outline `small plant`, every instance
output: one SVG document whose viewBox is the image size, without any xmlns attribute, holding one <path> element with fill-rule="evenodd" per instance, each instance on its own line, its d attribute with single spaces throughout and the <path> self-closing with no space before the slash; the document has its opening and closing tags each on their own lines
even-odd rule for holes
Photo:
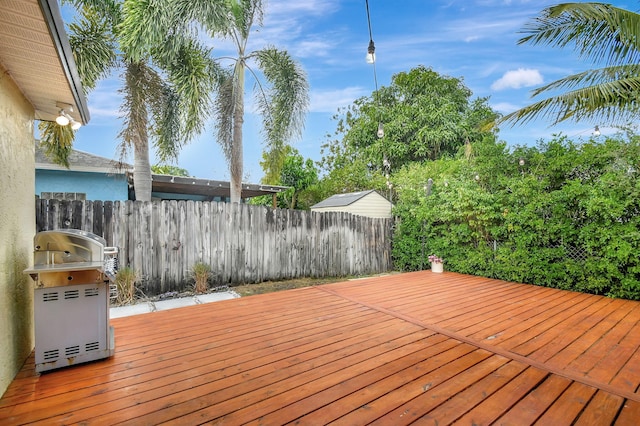
<svg viewBox="0 0 640 426">
<path fill-rule="evenodd" d="M 115 284 L 116 282 L 118 292 L 116 300 L 116 303 L 120 305 L 133 304 L 135 293 L 135 282 L 137 278 L 134 270 L 129 267 L 124 267 L 117 271 L 115 279 Z"/>
<path fill-rule="evenodd" d="M 194 289 L 196 294 L 204 293 L 208 290 L 208 280 L 210 276 L 211 272 L 211 267 L 207 264 L 202 262 L 198 262 L 192 266 L 191 271 L 191 277 L 194 279 L 195 283 Z"/>
<path fill-rule="evenodd" d="M 429 262 L 434 263 L 443 263 L 444 260 L 441 258 L 435 255 L 429 255 L 428 258 Z"/>
</svg>

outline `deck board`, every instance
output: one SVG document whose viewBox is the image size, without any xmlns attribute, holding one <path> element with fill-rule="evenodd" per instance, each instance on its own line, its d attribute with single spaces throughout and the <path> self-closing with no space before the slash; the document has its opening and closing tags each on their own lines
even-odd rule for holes
<svg viewBox="0 0 640 426">
<path fill-rule="evenodd" d="M 480 424 L 635 424 L 640 414 L 640 303 L 445 272 L 441 275 L 424 271 L 363 279 L 115 319 L 116 354 L 108 359 L 41 374 L 35 373 L 32 355 L 0 400 L 0 424 L 156 424 L 166 423 L 275 424 Z"/>
</svg>

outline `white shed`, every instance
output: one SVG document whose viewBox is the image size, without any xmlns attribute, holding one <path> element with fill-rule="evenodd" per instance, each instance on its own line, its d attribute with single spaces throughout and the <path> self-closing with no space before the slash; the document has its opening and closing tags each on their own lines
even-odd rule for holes
<svg viewBox="0 0 640 426">
<path fill-rule="evenodd" d="M 338 194 L 332 196 L 312 206 L 310 211 L 319 212 L 330 212 L 334 211 L 351 213 L 357 215 L 376 218 L 391 218 L 391 213 L 392 203 L 383 196 L 374 190 L 363 191 L 350 193 Z"/>
</svg>

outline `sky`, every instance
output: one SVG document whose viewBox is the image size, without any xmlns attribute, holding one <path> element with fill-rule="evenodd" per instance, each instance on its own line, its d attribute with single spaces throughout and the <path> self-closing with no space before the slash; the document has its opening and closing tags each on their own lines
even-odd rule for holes
<svg viewBox="0 0 640 426">
<path fill-rule="evenodd" d="M 376 70 L 378 86 L 388 86 L 393 75 L 423 65 L 443 75 L 460 78 L 476 97 L 488 97 L 488 103 L 496 111 L 505 114 L 532 103 L 531 91 L 541 85 L 593 67 L 591 63 L 582 60 L 570 49 L 516 44 L 526 23 L 537 16 L 543 8 L 561 1 L 528 0 L 369 0 L 372 34 L 376 49 Z M 256 50 L 270 45 L 287 50 L 306 72 L 310 88 L 310 104 L 302 136 L 292 141 L 292 145 L 305 157 L 318 161 L 321 157 L 321 147 L 335 130 L 337 122 L 332 119 L 340 107 L 351 105 L 355 99 L 370 95 L 375 89 L 373 66 L 365 61 L 369 39 L 365 0 L 267 0 L 263 27 L 254 27 L 247 50 Z M 110 158 L 117 158 L 118 134 L 122 124 L 120 117 L 119 75 L 115 74 L 100 83 L 88 97 L 91 121 L 77 132 L 75 149 Z M 229 180 L 227 162 L 215 138 L 215 130 L 211 122 L 202 134 L 191 141 L 182 151 L 176 165 L 187 170 L 191 176 L 206 179 Z M 596 124 L 604 134 L 615 132 L 604 123 L 575 123 L 551 127 L 549 122 L 537 121 L 528 124 L 502 127 L 498 137 L 509 145 L 532 145 L 541 139 L 548 140 L 555 134 L 561 133 L 573 138 L 590 137 Z M 253 113 L 251 102 L 253 82 L 248 75 L 244 135 L 244 183 L 259 183 L 264 174 L 259 164 L 264 146 L 260 126 L 260 117 Z M 227 41 L 210 40 L 215 58 L 234 54 Z M 638 11 L 638 1 L 608 1 L 624 9 Z M 66 21 L 70 11 L 62 9 Z M 152 165 L 157 162 L 152 152 Z"/>
</svg>

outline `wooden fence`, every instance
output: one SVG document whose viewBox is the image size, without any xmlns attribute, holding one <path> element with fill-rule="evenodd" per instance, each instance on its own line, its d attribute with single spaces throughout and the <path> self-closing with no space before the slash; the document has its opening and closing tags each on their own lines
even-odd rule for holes
<svg viewBox="0 0 640 426">
<path fill-rule="evenodd" d="M 129 201 L 120 202 L 36 200 L 36 231 L 71 228 L 84 230 L 105 237 L 108 246 L 118 246 L 120 266 L 130 266 L 137 272 L 140 286 L 147 295 L 151 295 L 184 289 L 190 279 L 189 270 L 197 262 L 208 263 L 212 269 L 212 286 L 307 277 L 349 276 L 384 272 L 391 269 L 391 219 L 372 219 L 340 212 L 322 213 L 294 210 L 274 209 L 261 206 L 212 202 L 174 201 L 149 202 Z"/>
</svg>

